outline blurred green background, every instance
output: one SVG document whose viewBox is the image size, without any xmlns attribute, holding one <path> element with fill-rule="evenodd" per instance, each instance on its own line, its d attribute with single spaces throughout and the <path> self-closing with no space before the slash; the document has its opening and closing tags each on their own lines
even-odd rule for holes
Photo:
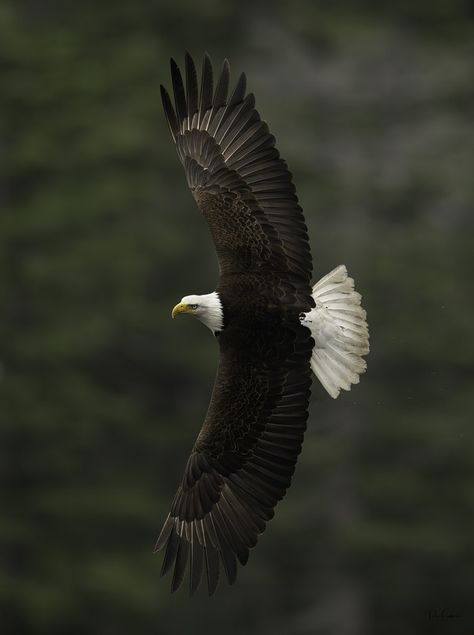
<svg viewBox="0 0 474 635">
<path fill-rule="evenodd" d="M 0 630 L 7 635 L 174 633 L 373 635 L 474 632 L 473 291 L 474 9 L 468 0 L 361 2 L 231 0 L 105 1 L 14 0 L 0 4 L 0 206 L 0 478 Z M 159 578 L 162 557 L 151 552 L 179 481 L 187 456 L 204 416 L 216 367 L 217 347 L 207 330 L 194 319 L 170 320 L 170 309 L 184 294 L 211 292 L 218 274 L 212 244 L 189 192 L 160 107 L 159 82 L 169 85 L 168 56 L 182 60 L 185 47 L 198 59 L 208 49 L 217 67 L 228 55 L 235 75 L 243 69 L 294 176 L 310 232 L 317 279 L 339 263 L 345 263 L 363 295 L 371 330 L 371 351 L 361 384 L 334 402 L 314 383 L 308 432 L 291 489 L 233 588 L 222 585 L 210 600 L 203 589 L 190 600 L 185 589 L 170 597 L 169 580 Z M 442 619 L 443 608 L 458 616 Z"/>
</svg>

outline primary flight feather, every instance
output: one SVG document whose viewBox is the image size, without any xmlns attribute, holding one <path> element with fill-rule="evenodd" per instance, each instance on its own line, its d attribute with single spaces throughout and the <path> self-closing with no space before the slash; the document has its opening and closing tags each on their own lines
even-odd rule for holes
<svg viewBox="0 0 474 635">
<path fill-rule="evenodd" d="M 312 370 L 332 397 L 337 397 L 341 388 L 348 390 L 366 368 L 362 356 L 369 352 L 365 311 L 344 266 L 339 266 L 311 288 L 312 261 L 305 221 L 296 196 L 291 174 L 275 147 L 275 140 L 255 109 L 254 95 L 246 93 L 246 77 L 242 73 L 229 96 L 230 68 L 226 59 L 214 89 L 212 64 L 206 53 L 203 60 L 200 89 L 194 62 L 187 52 L 185 58 L 185 82 L 175 61 L 171 60 L 174 105 L 164 86 L 160 86 L 166 118 L 194 198 L 208 224 L 219 261 L 219 283 L 214 293 L 186 296 L 173 308 L 172 315 L 187 313 L 197 316 L 216 336 L 220 351 L 219 366 L 208 411 L 186 466 L 184 475 L 156 545 L 156 550 L 165 549 L 162 574 L 173 568 L 172 591 L 181 585 L 188 567 L 191 594 L 197 589 L 204 575 L 210 594 L 214 593 L 222 567 L 229 583 L 235 582 L 238 560 L 243 566 L 273 513 L 274 508 L 289 488 L 306 427 Z"/>
</svg>

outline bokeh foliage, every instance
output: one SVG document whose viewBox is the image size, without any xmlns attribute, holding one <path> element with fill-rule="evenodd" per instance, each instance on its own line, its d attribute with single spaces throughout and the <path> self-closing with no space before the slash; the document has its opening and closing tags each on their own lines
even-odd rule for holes
<svg viewBox="0 0 474 635">
<path fill-rule="evenodd" d="M 431 633 L 440 623 L 428 613 L 446 608 L 459 615 L 447 625 L 465 632 L 472 628 L 473 548 L 473 245 L 473 10 L 468 0 L 424 2 L 337 2 L 192 1 L 73 2 L 18 0 L 0 5 L 0 140 L 2 155 L 0 190 L 0 470 L 2 498 L 0 521 L 0 598 L 2 631 L 9 634 L 110 633 L 313 633 L 345 635 Z M 185 293 L 212 291 L 217 274 L 211 241 L 190 197 L 160 109 L 159 82 L 169 83 L 168 55 L 182 56 L 185 47 L 198 56 L 207 48 L 217 64 L 228 55 L 235 71 L 246 70 L 260 110 L 277 137 L 280 150 L 291 166 L 310 230 L 317 277 L 344 261 L 363 295 L 372 331 L 369 368 L 360 385 L 334 402 L 315 384 L 308 433 L 292 487 L 233 589 L 222 587 L 211 601 L 202 593 L 190 601 L 185 592 L 170 597 L 167 582 L 158 578 L 161 558 L 150 553 L 206 409 L 217 357 L 215 342 L 197 321 L 170 322 L 170 309 Z"/>
</svg>

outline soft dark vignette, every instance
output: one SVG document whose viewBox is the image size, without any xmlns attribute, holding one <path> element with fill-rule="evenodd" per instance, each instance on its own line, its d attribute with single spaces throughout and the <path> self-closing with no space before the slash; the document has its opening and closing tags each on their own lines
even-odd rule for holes
<svg viewBox="0 0 474 635">
<path fill-rule="evenodd" d="M 155 632 L 253 634 L 421 635 L 434 631 L 426 609 L 449 607 L 462 617 L 441 622 L 439 629 L 472 630 L 472 527 L 473 427 L 472 355 L 473 333 L 472 48 L 474 34 L 472 3 L 463 0 L 317 3 L 308 0 L 298 3 L 229 2 L 115 3 L 6 0 L 0 7 L 1 143 L 0 214 L 0 471 L 2 506 L 0 518 L 0 609 L 2 630 L 12 635 Z M 201 324 L 172 324 L 169 312 L 181 293 L 213 289 L 216 269 L 211 241 L 180 174 L 161 112 L 159 84 L 168 72 L 168 56 L 180 56 L 187 47 L 197 58 L 207 49 L 216 61 L 228 56 L 236 69 L 244 69 L 291 168 L 308 224 L 317 275 L 344 261 L 360 284 L 371 325 L 370 367 L 359 387 L 334 402 L 315 387 L 305 444 L 289 495 L 234 586 L 213 598 L 170 595 L 151 549 L 209 400 L 217 353 Z"/>
</svg>

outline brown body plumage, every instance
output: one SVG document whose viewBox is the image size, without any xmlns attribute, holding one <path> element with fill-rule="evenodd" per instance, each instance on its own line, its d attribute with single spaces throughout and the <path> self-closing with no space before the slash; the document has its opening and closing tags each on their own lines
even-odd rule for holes
<svg viewBox="0 0 474 635">
<path fill-rule="evenodd" d="M 187 464 L 183 478 L 155 548 L 165 548 L 163 574 L 174 566 L 172 591 L 181 584 L 189 562 L 191 593 L 197 588 L 205 571 L 210 594 L 216 589 L 221 564 L 230 583 L 235 581 L 238 560 L 243 566 L 278 502 L 289 487 L 306 426 L 311 380 L 310 361 L 314 343 L 309 329 L 300 321 L 300 314 L 310 311 L 314 305 L 311 290 L 312 263 L 305 223 L 286 164 L 279 156 L 267 126 L 255 111 L 253 94 L 245 95 L 246 78 L 242 73 L 232 94 L 228 98 L 229 66 L 226 60 L 214 91 L 210 59 L 204 57 L 200 92 L 193 60 L 186 54 L 186 90 L 176 63 L 171 62 L 175 107 L 162 86 L 162 96 L 166 117 L 195 200 L 209 226 L 218 255 L 220 274 L 217 292 L 223 311 L 223 327 L 218 333 L 220 361 L 208 412 Z"/>
</svg>

